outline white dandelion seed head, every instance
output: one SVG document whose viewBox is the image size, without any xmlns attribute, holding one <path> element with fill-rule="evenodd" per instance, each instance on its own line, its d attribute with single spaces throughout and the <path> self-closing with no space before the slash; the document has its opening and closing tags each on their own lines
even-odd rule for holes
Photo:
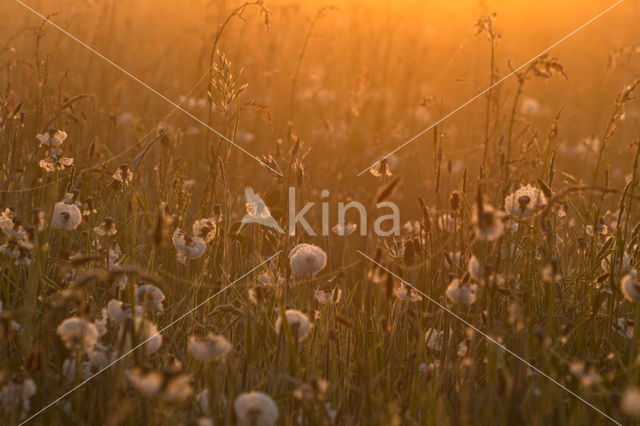
<svg viewBox="0 0 640 426">
<path fill-rule="evenodd" d="M 209 333 L 206 337 L 202 338 L 194 336 L 190 336 L 188 345 L 191 355 L 196 359 L 206 362 L 216 361 L 224 359 L 230 352 L 232 348 L 232 344 L 223 336 Z"/>
<path fill-rule="evenodd" d="M 172 237 L 172 241 L 175 247 L 178 251 L 177 256 L 178 260 L 182 263 L 186 263 L 187 260 L 192 260 L 200 258 L 206 250 L 206 243 L 202 238 L 189 236 L 181 228 L 176 228 Z"/>
<path fill-rule="evenodd" d="M 483 273 L 481 265 L 479 261 L 475 255 L 473 255 L 469 258 L 467 270 L 472 278 L 477 280 L 480 281 L 483 279 Z"/>
<path fill-rule="evenodd" d="M 99 336 L 99 332 L 96 325 L 84 319 L 77 317 L 72 317 L 64 320 L 57 328 L 57 333 L 67 348 L 73 351 L 84 350 L 89 349 L 97 343 Z"/>
<path fill-rule="evenodd" d="M 423 298 L 412 288 L 403 284 L 401 284 L 394 289 L 394 293 L 397 299 L 404 301 L 407 301 L 413 303 L 421 301 Z"/>
<path fill-rule="evenodd" d="M 62 171 L 74 164 L 74 159 L 70 157 L 65 157 L 61 151 L 52 148 L 49 152 L 49 156 L 39 161 L 38 165 L 47 172 Z"/>
<path fill-rule="evenodd" d="M 134 367 L 126 371 L 125 375 L 134 388 L 141 392 L 144 396 L 155 398 L 170 403 L 175 403 L 183 401 L 190 397 L 193 393 L 193 389 L 191 385 L 191 380 L 189 376 L 185 374 L 179 374 L 171 375 L 155 370 L 149 370 L 138 367 Z"/>
<path fill-rule="evenodd" d="M 621 279 L 621 289 L 623 294 L 627 300 L 632 302 L 636 302 L 640 301 L 640 282 L 638 279 L 637 271 L 632 270 Z"/>
<path fill-rule="evenodd" d="M 525 219 L 532 217 L 535 212 L 547 204 L 547 200 L 543 192 L 539 189 L 531 185 L 528 185 L 521 187 L 506 197 L 504 202 L 506 212 L 512 216 Z"/>
<path fill-rule="evenodd" d="M 477 296 L 477 284 L 464 284 L 457 278 L 452 280 L 448 287 L 447 286 L 446 295 L 452 303 L 468 304 L 472 304 L 476 302 Z"/>
<path fill-rule="evenodd" d="M 145 356 L 148 356 L 158 351 L 162 345 L 163 339 L 162 335 L 158 331 L 157 325 L 148 320 L 144 319 L 139 315 L 136 306 L 136 314 L 134 321 L 137 344 L 144 342 L 143 348 Z M 118 337 L 118 341 L 122 341 L 124 340 L 123 351 L 126 352 L 130 350 L 132 346 L 131 341 L 131 331 L 126 329 L 126 322 L 122 322 L 120 326 Z M 124 335 L 125 331 L 127 331 L 126 337 Z"/>
<path fill-rule="evenodd" d="M 79 226 L 82 221 L 82 215 L 80 210 L 76 204 L 68 204 L 64 202 L 59 202 L 54 205 L 54 210 L 51 222 L 51 228 L 68 231 L 74 230 Z"/>
<path fill-rule="evenodd" d="M 211 242 L 215 237 L 217 227 L 216 218 L 203 218 L 194 222 L 192 226 L 192 231 L 194 236 L 203 239 L 207 243 Z"/>
<path fill-rule="evenodd" d="M 112 179 L 126 186 L 132 183 L 134 177 L 133 173 L 129 167 L 123 165 L 116 170 L 112 176 Z"/>
<path fill-rule="evenodd" d="M 336 235 L 343 236 L 349 235 L 353 233 L 357 229 L 357 225 L 353 223 L 349 222 L 345 223 L 339 223 L 332 227 L 332 233 L 333 231 Z"/>
<path fill-rule="evenodd" d="M 325 252 L 319 247 L 311 244 L 301 243 L 294 247 L 289 254 L 290 266 L 293 275 L 302 277 L 315 275 L 326 266 L 327 256 Z"/>
<path fill-rule="evenodd" d="M 444 331 L 439 331 L 433 328 L 429 328 L 425 333 L 425 340 L 427 347 L 431 350 L 438 352 L 442 350 L 444 341 Z"/>
<path fill-rule="evenodd" d="M 165 300 L 165 296 L 161 289 L 154 285 L 150 284 L 145 284 L 137 287 L 135 291 L 135 299 L 137 304 L 142 306 L 151 308 L 154 312 L 163 312 L 164 310 L 163 301 Z"/>
<path fill-rule="evenodd" d="M 22 420 L 26 418 L 30 410 L 31 405 L 30 400 L 36 393 L 37 387 L 35 383 L 32 379 L 24 377 L 20 375 L 14 375 L 8 380 L 0 390 L 0 412 L 7 414 L 12 412 L 17 413 L 18 417 Z"/>
<path fill-rule="evenodd" d="M 60 145 L 65 141 L 68 135 L 65 131 L 60 130 L 56 129 L 49 129 L 41 134 L 36 135 L 36 137 L 40 142 L 40 146 L 53 147 Z"/>
<path fill-rule="evenodd" d="M 102 223 L 98 226 L 93 228 L 93 232 L 100 236 L 112 236 L 117 234 L 117 228 L 114 221 L 111 217 L 106 217 Z"/>
<path fill-rule="evenodd" d="M 261 392 L 257 392 L 253 391 L 239 395 L 234 402 L 234 408 L 236 416 L 238 422 L 238 426 L 274 426 L 279 416 L 279 411 L 277 406 L 271 397 Z"/>
<path fill-rule="evenodd" d="M 324 291 L 319 289 L 314 290 L 314 298 L 321 304 L 334 304 L 338 303 L 341 299 L 342 295 L 342 290 L 337 288 L 328 291 Z"/>
<path fill-rule="evenodd" d="M 308 317 L 305 314 L 298 310 L 292 309 L 288 309 L 285 313 L 286 320 L 291 331 L 294 339 L 299 342 L 304 340 L 307 337 L 313 326 L 310 322 Z M 282 316 L 278 316 L 275 325 L 276 332 L 280 335 L 282 324 Z"/>
<path fill-rule="evenodd" d="M 107 304 L 107 318 L 113 323 L 117 325 L 122 325 L 128 319 L 133 319 L 133 311 L 132 306 L 125 303 L 120 300 L 115 299 L 111 299 Z M 136 306 L 135 308 L 136 316 L 142 315 L 142 306 Z"/>
</svg>

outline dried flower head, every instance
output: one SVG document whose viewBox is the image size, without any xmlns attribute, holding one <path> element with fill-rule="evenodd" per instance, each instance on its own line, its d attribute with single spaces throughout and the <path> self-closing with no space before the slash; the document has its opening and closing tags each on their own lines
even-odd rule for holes
<svg viewBox="0 0 640 426">
<path fill-rule="evenodd" d="M 285 317 L 294 339 L 299 342 L 305 339 L 313 326 L 305 314 L 298 310 L 292 309 L 288 309 L 285 313 Z M 279 316 L 276 321 L 275 326 L 276 332 L 280 335 L 282 324 L 282 316 Z"/>
<path fill-rule="evenodd" d="M 208 333 L 206 337 L 202 338 L 191 336 L 188 344 L 191 355 L 196 359 L 206 362 L 216 361 L 224 359 L 230 352 L 232 348 L 231 344 L 224 336 Z"/>
<path fill-rule="evenodd" d="M 394 293 L 397 299 L 404 301 L 407 301 L 413 303 L 421 301 L 423 299 L 413 288 L 408 286 L 404 284 L 401 284 L 394 289 Z"/>
<path fill-rule="evenodd" d="M 637 273 L 635 270 L 631 270 L 630 272 L 621 279 L 621 289 L 626 299 L 632 302 L 636 302 L 640 301 L 640 282 L 638 279 Z"/>
<path fill-rule="evenodd" d="M 181 263 L 186 263 L 186 261 L 200 258 L 204 253 L 206 249 L 206 243 L 202 238 L 189 236 L 189 235 L 179 228 L 176 228 L 172 237 L 172 241 L 175 247 L 178 251 L 177 258 Z"/>
<path fill-rule="evenodd" d="M 117 234 L 117 229 L 113 218 L 109 217 L 105 217 L 102 223 L 98 226 L 93 228 L 93 230 L 97 235 L 102 236 L 111 236 Z"/>
<path fill-rule="evenodd" d="M 192 227 L 192 231 L 194 236 L 202 239 L 207 243 L 211 242 L 215 238 L 217 226 L 216 219 L 212 217 L 213 218 L 203 218 L 195 221 Z"/>
<path fill-rule="evenodd" d="M 123 164 L 116 170 L 112 176 L 113 180 L 125 186 L 130 185 L 133 180 L 133 173 L 130 168 L 128 164 Z"/>
<path fill-rule="evenodd" d="M 357 225 L 353 223 L 349 222 L 345 223 L 339 223 L 334 226 L 331 228 L 332 230 L 336 235 L 343 236 L 349 235 L 353 233 L 357 229 Z"/>
<path fill-rule="evenodd" d="M 130 383 L 139 391 L 143 394 L 149 397 L 156 398 L 164 402 L 173 403 L 184 401 L 192 395 L 193 391 L 190 378 L 187 374 L 182 374 L 166 371 L 150 370 L 138 367 L 134 367 L 126 371 L 126 376 Z"/>
<path fill-rule="evenodd" d="M 8 415 L 10 419 L 11 413 L 15 416 L 22 420 L 26 418 L 30 410 L 31 405 L 30 400 L 36 393 L 37 388 L 34 381 L 21 375 L 13 375 L 4 381 L 2 376 L 0 376 L 0 382 L 5 382 L 0 389 L 0 412 L 2 413 L 6 421 Z"/>
<path fill-rule="evenodd" d="M 141 306 L 145 307 L 145 309 L 150 309 L 156 312 L 163 312 L 164 310 L 163 301 L 165 300 L 165 296 L 161 289 L 154 285 L 150 284 L 144 284 L 137 287 L 135 291 L 135 299 L 137 304 Z"/>
<path fill-rule="evenodd" d="M 79 207 L 75 204 L 68 204 L 62 201 L 55 204 L 51 223 L 51 227 L 54 229 L 64 230 L 68 231 L 75 230 L 82 221 L 82 215 Z"/>
<path fill-rule="evenodd" d="M 77 317 L 72 317 L 64 320 L 57 328 L 57 332 L 67 348 L 73 351 L 85 350 L 92 347 L 97 343 L 99 336 L 98 329 L 96 325 L 84 319 Z"/>
<path fill-rule="evenodd" d="M 314 290 L 314 296 L 318 303 L 323 304 L 333 304 L 338 303 L 341 299 L 342 293 L 342 289 L 335 288 L 329 291 L 326 291 L 318 289 Z"/>
<path fill-rule="evenodd" d="M 61 151 L 56 149 L 51 149 L 47 157 L 39 161 L 39 166 L 47 172 L 62 171 L 74 164 L 74 159 L 70 157 L 65 157 Z"/>
<path fill-rule="evenodd" d="M 547 199 L 543 192 L 539 189 L 529 184 L 518 189 L 513 193 L 509 194 L 505 199 L 505 210 L 512 216 L 524 219 L 532 217 L 536 211 L 543 207 L 547 204 Z"/>
<path fill-rule="evenodd" d="M 392 173 L 390 169 L 388 159 L 384 158 L 375 163 L 375 165 L 368 170 L 373 176 L 378 177 L 391 177 Z"/>
<path fill-rule="evenodd" d="M 463 283 L 460 279 L 454 278 L 450 283 L 446 291 L 446 294 L 450 301 L 454 303 L 469 304 L 475 303 L 477 296 L 477 285 L 473 284 Z"/>
<path fill-rule="evenodd" d="M 237 397 L 234 403 L 234 408 L 236 416 L 238 422 L 238 426 L 271 426 L 275 425 L 279 415 L 278 407 L 271 397 L 261 392 L 253 392 L 243 393 Z"/>
<path fill-rule="evenodd" d="M 41 134 L 36 135 L 36 137 L 40 142 L 40 146 L 45 146 L 51 148 L 60 145 L 65 141 L 67 137 L 67 133 L 61 130 L 53 129 L 49 129 Z"/>
<path fill-rule="evenodd" d="M 319 247 L 311 244 L 301 243 L 294 247 L 289 254 L 290 265 L 293 275 L 305 277 L 306 276 L 313 276 L 326 266 L 327 256 L 325 252 Z"/>
</svg>

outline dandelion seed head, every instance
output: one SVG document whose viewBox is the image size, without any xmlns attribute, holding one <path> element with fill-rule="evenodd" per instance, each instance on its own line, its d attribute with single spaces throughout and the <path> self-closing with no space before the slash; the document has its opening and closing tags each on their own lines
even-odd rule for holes
<svg viewBox="0 0 640 426">
<path fill-rule="evenodd" d="M 310 322 L 308 317 L 305 314 L 298 310 L 292 309 L 285 310 L 285 317 L 293 336 L 294 340 L 299 342 L 302 341 L 307 337 L 313 326 Z M 275 326 L 276 332 L 280 334 L 282 326 L 282 318 L 280 315 L 276 321 Z"/>
<path fill-rule="evenodd" d="M 206 337 L 202 338 L 191 336 L 188 344 L 191 355 L 196 359 L 206 362 L 218 361 L 223 359 L 230 353 L 232 346 L 230 342 L 223 336 L 209 333 Z"/>
<path fill-rule="evenodd" d="M 97 343 L 99 336 L 99 332 L 96 325 L 84 319 L 77 317 L 72 317 L 64 320 L 57 328 L 57 333 L 68 349 L 75 352 L 76 351 L 89 349 Z"/>
<path fill-rule="evenodd" d="M 512 216 L 523 219 L 530 218 L 541 208 L 547 204 L 547 200 L 543 192 L 539 189 L 530 185 L 521 187 L 506 197 L 504 202 L 506 211 Z"/>
<path fill-rule="evenodd" d="M 234 408 L 236 416 L 238 422 L 238 426 L 274 426 L 279 416 L 279 411 L 277 406 L 271 397 L 261 392 L 253 391 L 239 395 L 234 402 Z"/>
<path fill-rule="evenodd" d="M 327 256 L 325 252 L 319 247 L 311 244 L 301 243 L 294 247 L 289 254 L 290 265 L 293 275 L 303 277 L 315 275 L 326 266 Z"/>
</svg>

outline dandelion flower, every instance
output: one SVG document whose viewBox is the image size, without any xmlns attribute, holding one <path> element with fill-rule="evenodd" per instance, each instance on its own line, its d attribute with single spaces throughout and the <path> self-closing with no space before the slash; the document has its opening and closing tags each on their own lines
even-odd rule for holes
<svg viewBox="0 0 640 426">
<path fill-rule="evenodd" d="M 217 227 L 216 218 L 204 218 L 198 220 L 193 224 L 192 229 L 194 236 L 202 239 L 207 243 L 211 242 L 215 237 Z"/>
<path fill-rule="evenodd" d="M 395 288 L 394 293 L 399 300 L 408 301 L 412 303 L 418 302 L 422 300 L 422 297 L 412 288 L 403 284 L 402 284 Z"/>
<path fill-rule="evenodd" d="M 627 300 L 634 302 L 640 301 L 640 283 L 638 279 L 637 273 L 635 270 L 631 270 L 630 272 L 621 279 L 621 288 L 622 292 Z"/>
<path fill-rule="evenodd" d="M 14 375 L 5 383 L 0 390 L 0 411 L 5 416 L 12 412 L 16 413 L 21 420 L 27 417 L 30 410 L 30 400 L 36 393 L 37 388 L 35 383 L 32 379 L 24 377 L 20 375 Z"/>
<path fill-rule="evenodd" d="M 373 176 L 378 177 L 391 177 L 392 173 L 389 166 L 389 163 L 386 158 L 384 158 L 376 162 L 374 166 L 369 169 L 369 171 Z"/>
<path fill-rule="evenodd" d="M 444 341 L 444 331 L 439 331 L 433 328 L 431 328 L 426 331 L 425 336 L 425 341 L 429 349 L 438 352 L 442 350 Z"/>
<path fill-rule="evenodd" d="M 505 210 L 511 215 L 520 218 L 530 218 L 539 209 L 543 207 L 548 203 L 543 192 L 539 189 L 530 185 L 526 185 L 516 190 L 505 198 Z"/>
<path fill-rule="evenodd" d="M 107 315 L 109 320 L 114 323 L 118 325 L 122 325 L 127 319 L 133 319 L 133 313 L 132 306 L 121 301 L 116 299 L 111 299 L 107 304 Z M 135 306 L 136 315 L 142 314 L 142 306 Z"/>
<path fill-rule="evenodd" d="M 65 230 L 68 231 L 75 230 L 82 221 L 82 215 L 79 207 L 75 204 L 68 204 L 64 202 L 59 202 L 55 204 L 51 225 L 53 229 Z"/>
<path fill-rule="evenodd" d="M 206 362 L 215 361 L 223 359 L 228 355 L 232 348 L 231 343 L 223 336 L 210 333 L 206 337 L 202 338 L 191 336 L 188 344 L 191 355 L 196 359 Z"/>
<path fill-rule="evenodd" d="M 479 281 L 483 280 L 483 274 L 482 267 L 479 261 L 475 255 L 472 255 L 469 260 L 467 270 L 472 278 Z"/>
<path fill-rule="evenodd" d="M 49 152 L 49 156 L 39 161 L 39 166 L 47 172 L 62 171 L 74 164 L 74 159 L 69 157 L 65 157 L 61 151 L 52 148 Z"/>
<path fill-rule="evenodd" d="M 123 164 L 116 170 L 112 176 L 113 180 L 125 186 L 130 185 L 133 180 L 133 173 L 127 164 Z"/>
<path fill-rule="evenodd" d="M 47 131 L 41 134 L 36 135 L 36 137 L 40 142 L 40 146 L 54 147 L 60 145 L 65 141 L 67 137 L 67 133 L 61 130 L 53 129 L 48 129 Z"/>
<path fill-rule="evenodd" d="M 94 199 L 92 196 L 89 196 L 85 198 L 85 205 L 82 212 L 83 216 L 89 216 L 97 213 L 97 210 L 95 206 Z"/>
<path fill-rule="evenodd" d="M 475 303 L 477 296 L 477 285 L 475 284 L 462 283 L 458 278 L 452 280 L 448 287 L 446 291 L 446 295 L 452 303 L 456 303 L 467 304 L 471 304 Z"/>
<path fill-rule="evenodd" d="M 191 380 L 189 376 L 185 374 L 175 374 L 154 370 L 149 370 L 138 367 L 134 367 L 126 371 L 126 376 L 130 383 L 139 391 L 146 396 L 156 398 L 165 402 L 171 403 L 175 403 L 183 401 L 190 397 L 193 392 L 193 388 L 190 384 Z"/>
<path fill-rule="evenodd" d="M 117 234 L 117 229 L 114 222 L 113 218 L 109 217 L 105 217 L 103 223 L 98 226 L 93 228 L 94 233 L 100 236 L 111 236 Z"/>
<path fill-rule="evenodd" d="M 278 407 L 271 397 L 261 392 L 254 392 L 244 393 L 238 396 L 234 403 L 234 408 L 236 416 L 238 422 L 238 426 L 270 426 L 275 425 L 279 415 Z"/>
<path fill-rule="evenodd" d="M 306 315 L 298 310 L 292 309 L 288 309 L 285 313 L 286 320 L 295 340 L 299 342 L 304 340 L 308 335 L 313 326 Z M 282 323 L 282 316 L 279 316 L 276 321 L 275 326 L 277 333 L 280 334 Z"/>
<path fill-rule="evenodd" d="M 157 328 L 156 324 L 137 315 L 134 320 L 135 325 L 136 337 L 137 340 L 136 345 L 144 342 L 143 348 L 145 356 L 148 356 L 158 351 L 162 344 L 163 339 Z M 129 331 L 126 336 L 123 350 L 126 352 L 131 349 L 131 335 Z M 119 336 L 118 340 L 121 341 L 126 328 L 124 322 L 120 328 Z"/>
<path fill-rule="evenodd" d="M 327 256 L 323 250 L 317 246 L 309 244 L 303 243 L 294 247 L 289 254 L 290 265 L 293 275 L 298 276 L 312 276 L 321 270 L 326 266 Z"/>
<path fill-rule="evenodd" d="M 349 222 L 345 224 L 343 223 L 336 224 L 334 227 L 331 228 L 333 232 L 337 235 L 342 236 L 344 236 L 352 234 L 357 229 L 357 225 L 353 223 Z"/>
<path fill-rule="evenodd" d="M 191 260 L 200 258 L 204 253 L 206 249 L 206 243 L 202 238 L 189 236 L 184 231 L 177 227 L 172 237 L 172 242 L 178 251 L 177 258 L 181 263 L 186 263 L 187 259 Z"/>
<path fill-rule="evenodd" d="M 78 317 L 72 317 L 64 320 L 57 328 L 57 332 L 67 348 L 73 351 L 84 350 L 93 346 L 98 342 L 99 334 L 97 327 L 92 323 Z"/>
<path fill-rule="evenodd" d="M 318 289 L 314 290 L 314 298 L 321 304 L 334 304 L 339 302 L 341 298 L 342 294 L 342 289 L 335 288 L 329 291 L 325 291 Z"/>
<path fill-rule="evenodd" d="M 163 292 L 157 287 L 153 285 L 149 284 L 144 284 L 136 288 L 135 295 L 136 302 L 138 305 L 151 307 L 150 308 L 157 312 L 163 312 L 164 310 L 163 301 L 165 300 L 165 296 Z"/>
</svg>

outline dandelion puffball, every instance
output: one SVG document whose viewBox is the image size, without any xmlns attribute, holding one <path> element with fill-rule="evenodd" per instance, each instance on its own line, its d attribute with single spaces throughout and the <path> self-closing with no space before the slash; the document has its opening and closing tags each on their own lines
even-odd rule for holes
<svg viewBox="0 0 640 426">
<path fill-rule="evenodd" d="M 223 336 L 210 333 L 205 338 L 199 338 L 195 336 L 190 336 L 188 345 L 191 355 L 196 359 L 207 362 L 219 360 L 223 359 L 231 351 L 232 347 L 231 343 Z"/>
<path fill-rule="evenodd" d="M 97 343 L 99 336 L 99 331 L 95 324 L 78 317 L 72 317 L 64 320 L 57 328 L 57 332 L 67 348 L 73 351 L 88 349 Z"/>
<path fill-rule="evenodd" d="M 184 231 L 177 227 L 172 237 L 172 242 L 178 251 L 177 258 L 182 263 L 186 263 L 186 259 L 198 259 L 203 255 L 206 249 L 206 242 L 202 238 L 189 236 Z"/>
<path fill-rule="evenodd" d="M 285 313 L 286 320 L 294 338 L 297 341 L 301 341 L 305 339 L 313 326 L 305 314 L 295 309 L 288 309 Z M 279 316 L 276 321 L 275 326 L 277 333 L 280 334 L 282 323 L 282 316 Z"/>
<path fill-rule="evenodd" d="M 238 426 L 271 426 L 275 424 L 279 415 L 278 407 L 271 397 L 261 392 L 255 392 L 244 393 L 238 396 L 234 403 L 234 408 L 238 424 Z"/>
<path fill-rule="evenodd" d="M 289 254 L 290 265 L 293 275 L 298 276 L 310 276 L 314 275 L 326 266 L 327 256 L 325 252 L 319 247 L 311 244 L 302 243 L 294 247 Z"/>
<path fill-rule="evenodd" d="M 76 229 L 82 221 L 82 214 L 79 208 L 76 204 L 68 204 L 64 202 L 59 202 L 55 204 L 51 225 L 53 229 L 56 229 L 70 231 Z"/>
<path fill-rule="evenodd" d="M 446 295 L 451 302 L 455 303 L 468 304 L 472 304 L 476 302 L 477 296 L 477 284 L 471 284 L 463 283 L 458 279 L 453 279 L 449 285 L 446 291 Z"/>
<path fill-rule="evenodd" d="M 520 218 L 530 218 L 539 209 L 547 204 L 547 201 L 545 196 L 541 190 L 530 185 L 526 185 L 518 189 L 513 193 L 509 194 L 505 199 L 505 210 L 511 215 Z"/>
<path fill-rule="evenodd" d="M 54 129 L 49 129 L 41 134 L 36 135 L 36 138 L 40 141 L 40 145 L 43 146 L 52 147 L 57 146 L 63 143 L 67 137 L 67 133 L 65 131 Z"/>
<path fill-rule="evenodd" d="M 637 272 L 633 269 L 629 274 L 625 275 L 621 280 L 621 289 L 626 299 L 633 302 L 637 302 L 640 301 L 640 282 L 638 281 Z"/>
</svg>

